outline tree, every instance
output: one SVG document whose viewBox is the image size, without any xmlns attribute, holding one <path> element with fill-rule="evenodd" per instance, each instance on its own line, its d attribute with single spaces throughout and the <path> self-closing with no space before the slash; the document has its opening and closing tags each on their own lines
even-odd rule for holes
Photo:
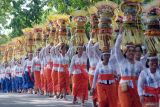
<svg viewBox="0 0 160 107">
<path fill-rule="evenodd" d="M 6 19 L 8 18 L 8 14 L 6 14 L 10 12 L 12 8 L 10 3 L 11 3 L 12 0 L 0 0 L 0 24 L 5 25 L 6 23 Z"/>
<path fill-rule="evenodd" d="M 34 23 L 38 23 L 37 24 L 41 22 L 41 18 L 43 10 L 42 9 L 44 5 L 43 6 L 41 0 L 33 0 L 25 6 L 23 8 L 22 5 L 25 5 L 27 1 L 25 0 L 18 0 L 16 1 L 11 2 L 13 3 L 13 10 L 11 14 L 11 15 L 15 16 L 14 17 L 11 22 L 9 26 L 9 27 L 13 29 L 12 33 L 11 34 L 12 37 L 19 36 L 22 34 L 22 29 L 26 28 L 27 27 L 32 27 L 32 26 Z"/>
<path fill-rule="evenodd" d="M 32 27 L 33 24 L 38 24 L 45 21 L 46 18 L 48 14 L 53 11 L 53 6 L 57 11 L 57 13 L 64 13 L 69 14 L 74 11 L 77 10 L 82 9 L 86 9 L 91 5 L 92 5 L 97 2 L 103 0 L 31 0 L 28 2 L 29 0 L 0 0 L 0 24 L 1 24 L 6 28 L 12 28 L 13 30 L 11 34 L 10 33 L 11 37 L 20 36 L 22 33 L 21 29 L 28 27 Z M 11 18 L 11 22 L 8 27 L 7 25 L 6 27 L 7 21 L 7 19 L 10 18 L 11 15 L 14 16 L 12 20 Z M 122 0 L 110 0 L 120 4 Z M 43 10 L 43 6 L 44 7 L 46 6 L 50 7 L 46 10 Z M 145 4 L 146 3 L 154 0 L 144 0 Z M 22 7 L 24 4 L 26 8 Z"/>
<path fill-rule="evenodd" d="M 8 36 L 4 35 L 0 35 L 0 45 L 3 44 L 7 43 L 10 39 Z"/>
</svg>

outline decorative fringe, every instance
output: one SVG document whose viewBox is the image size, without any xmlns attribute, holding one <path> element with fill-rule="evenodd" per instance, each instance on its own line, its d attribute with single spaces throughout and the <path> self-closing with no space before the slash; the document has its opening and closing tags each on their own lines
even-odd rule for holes
<svg viewBox="0 0 160 107">
<path fill-rule="evenodd" d="M 98 10 L 95 6 L 92 6 L 88 8 L 88 11 L 90 15 L 95 14 L 96 14 Z"/>
<path fill-rule="evenodd" d="M 112 8 L 113 9 L 117 8 L 119 6 L 117 4 L 111 1 L 101 1 L 99 2 L 98 2 L 94 5 L 98 8 L 102 8 L 102 6 L 108 6 Z"/>
<path fill-rule="evenodd" d="M 41 46 L 42 48 L 42 41 L 37 41 L 35 43 L 36 45 L 36 49 L 40 48 Z"/>
<path fill-rule="evenodd" d="M 94 32 L 96 33 L 92 33 L 91 38 L 93 39 L 93 43 L 99 42 L 98 41 L 98 32 Z"/>
<path fill-rule="evenodd" d="M 81 16 L 85 16 L 86 17 L 88 13 L 87 11 L 83 10 L 78 10 L 71 13 L 71 15 L 75 17 Z"/>
<path fill-rule="evenodd" d="M 68 36 L 64 36 L 60 35 L 58 38 L 60 43 L 63 43 L 68 44 L 68 39 L 69 41 Z"/>
<path fill-rule="evenodd" d="M 144 35 L 142 30 L 139 30 L 135 28 L 128 28 L 126 27 L 124 31 L 124 36 L 125 34 L 123 41 L 123 43 L 121 43 L 125 45 L 126 43 L 130 43 L 131 42 L 135 44 L 143 44 L 144 39 Z"/>
<path fill-rule="evenodd" d="M 54 43 L 55 33 L 53 33 L 49 35 L 49 43 Z"/>
<path fill-rule="evenodd" d="M 76 38 L 74 38 L 75 42 L 74 42 L 76 47 L 77 46 L 80 44 L 87 44 L 88 40 L 87 36 L 85 35 L 87 34 L 81 33 L 76 33 L 74 37 Z"/>
<path fill-rule="evenodd" d="M 111 36 L 109 36 L 106 34 L 99 34 L 98 37 L 99 45 L 101 50 L 105 47 L 110 47 L 112 42 L 110 41 L 112 41 Z"/>
<path fill-rule="evenodd" d="M 58 34 L 56 34 L 54 40 L 54 44 L 57 45 L 59 43 Z"/>
<path fill-rule="evenodd" d="M 147 48 L 149 52 L 156 52 L 160 53 L 160 37 L 146 37 L 145 40 L 146 45 L 147 43 Z"/>
</svg>

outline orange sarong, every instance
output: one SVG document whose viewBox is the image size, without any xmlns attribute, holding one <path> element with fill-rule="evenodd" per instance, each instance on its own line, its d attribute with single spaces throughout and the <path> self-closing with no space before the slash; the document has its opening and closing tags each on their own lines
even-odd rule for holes
<svg viewBox="0 0 160 107">
<path fill-rule="evenodd" d="M 52 74 L 51 75 L 52 79 L 53 87 L 52 86 L 53 92 L 54 94 L 58 92 L 58 71 L 52 70 Z M 59 64 L 57 64 L 53 63 L 53 69 L 55 67 L 59 67 Z"/>
<path fill-rule="evenodd" d="M 43 90 L 45 90 L 44 85 L 44 74 L 39 75 L 42 77 L 40 77 L 41 79 L 41 90 L 45 91 Z"/>
<path fill-rule="evenodd" d="M 35 86 L 36 89 L 41 89 L 41 78 L 40 71 L 34 71 L 34 74 Z"/>
<path fill-rule="evenodd" d="M 59 66 L 64 68 L 64 72 L 58 72 L 58 92 L 67 92 L 69 94 L 71 92 L 70 89 L 70 81 L 68 68 L 68 64 L 64 65 L 62 64 Z"/>
<path fill-rule="evenodd" d="M 80 74 L 73 74 L 72 81 L 72 86 L 73 84 L 72 88 L 72 92 L 73 96 L 75 96 L 81 99 L 82 101 L 82 99 L 87 100 L 88 100 L 88 78 L 86 78 L 86 75 L 85 77 L 82 73 Z"/>
<path fill-rule="evenodd" d="M 124 92 L 123 93 L 121 85 L 119 85 L 118 90 L 118 94 L 120 105 L 122 107 L 142 107 L 142 105 L 141 105 L 139 97 L 137 92 L 134 88 L 128 87 L 128 90 Z"/>
<path fill-rule="evenodd" d="M 118 90 L 119 82 L 120 81 L 116 80 L 116 93 L 118 106 L 116 107 L 121 107 L 120 104 L 119 98 L 118 95 Z"/>
<path fill-rule="evenodd" d="M 52 74 L 50 75 L 52 75 L 52 79 L 53 87 L 52 86 L 53 90 L 53 93 L 57 93 L 58 91 L 58 71 L 56 71 L 52 70 Z"/>
<path fill-rule="evenodd" d="M 35 69 L 34 74 L 35 85 L 35 89 L 40 89 L 41 87 L 41 80 L 40 76 L 41 64 L 36 64 L 34 65 Z"/>
<path fill-rule="evenodd" d="M 53 91 L 53 87 L 52 78 L 51 77 L 52 69 L 48 68 L 46 68 L 46 75 L 47 85 L 46 83 L 47 87 L 47 92 L 52 93 Z"/>
<path fill-rule="evenodd" d="M 81 64 L 76 64 L 78 65 L 74 65 L 74 69 L 76 70 L 77 69 L 81 70 L 81 73 L 79 74 L 73 74 L 72 81 L 73 82 L 72 85 L 73 85 L 72 88 L 72 92 L 73 96 L 77 96 L 78 97 L 82 100 L 88 100 L 88 74 L 85 70 L 86 66 L 85 64 L 79 65 Z"/>
<path fill-rule="evenodd" d="M 116 98 L 117 100 L 116 96 L 117 98 L 116 93 L 116 85 L 114 84 L 109 85 L 98 83 L 97 84 L 97 91 L 98 97 L 99 107 L 117 107 L 117 101 Z"/>
<path fill-rule="evenodd" d="M 46 94 L 47 90 L 47 69 L 48 68 L 44 67 L 43 78 L 44 82 L 43 80 L 44 84 L 44 91 Z"/>
<path fill-rule="evenodd" d="M 89 82 L 91 88 L 92 86 L 94 75 L 89 75 Z M 96 88 L 94 93 L 92 97 L 93 100 L 97 100 L 98 99 L 97 94 L 97 88 Z"/>
<path fill-rule="evenodd" d="M 158 98 L 158 96 L 160 93 L 160 87 L 156 88 L 151 87 L 147 86 L 145 86 L 144 91 L 145 89 L 145 93 L 156 95 Z"/>
<path fill-rule="evenodd" d="M 135 90 L 137 91 L 137 86 L 136 81 L 138 81 L 138 76 L 122 76 L 121 79 L 124 80 L 132 80 L 133 85 Z"/>
<path fill-rule="evenodd" d="M 159 107 L 158 104 L 159 102 L 157 98 L 155 97 L 144 97 L 144 100 L 143 107 Z"/>
<path fill-rule="evenodd" d="M 145 89 L 145 93 L 152 94 L 156 96 L 144 97 L 144 105 L 143 103 L 144 107 L 156 107 L 157 106 L 158 107 L 158 105 L 160 98 L 159 96 L 160 92 L 160 86 L 159 88 L 155 88 L 147 86 L 145 86 L 144 91 Z"/>
<path fill-rule="evenodd" d="M 92 86 L 94 75 L 89 75 L 89 82 L 91 88 Z M 95 71 L 96 67 L 91 67 L 88 69 Z"/>
</svg>

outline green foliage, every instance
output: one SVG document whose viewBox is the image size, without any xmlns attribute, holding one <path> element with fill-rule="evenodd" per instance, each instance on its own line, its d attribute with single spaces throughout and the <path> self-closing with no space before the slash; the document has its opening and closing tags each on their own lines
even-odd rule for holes
<svg viewBox="0 0 160 107">
<path fill-rule="evenodd" d="M 82 9 L 86 9 L 90 6 L 99 1 L 103 1 L 102 0 L 0 0 L 0 24 L 7 28 L 12 28 L 13 31 L 12 32 L 10 35 L 12 38 L 18 36 L 22 35 L 22 29 L 28 27 L 32 27 L 34 23 L 35 24 L 44 23 L 46 20 L 46 18 L 49 14 L 54 13 L 53 8 L 54 7 L 57 11 L 57 13 L 64 13 L 69 14 L 74 11 L 77 10 Z M 10 26 L 4 26 L 7 24 L 7 20 L 5 19 L 8 19 L 10 15 L 14 16 L 9 25 Z M 110 0 L 119 4 L 123 0 Z M 29 9 L 23 8 L 22 9 L 22 5 L 27 4 L 25 3 L 27 2 L 29 1 L 29 2 L 26 7 Z M 43 10 L 44 5 L 50 7 L 46 10 Z M 145 2 L 146 3 L 154 0 L 144 0 Z M 89 24 L 87 24 L 87 31 L 89 31 Z"/>
<path fill-rule="evenodd" d="M 0 45 L 3 44 L 7 43 L 11 38 L 7 37 L 9 36 L 4 35 L 0 35 Z"/>
<path fill-rule="evenodd" d="M 24 0 L 17 0 L 19 1 L 15 1 L 11 2 L 13 3 L 13 9 L 11 15 L 15 16 L 14 17 L 11 21 L 10 25 L 8 26 L 13 29 L 12 33 L 11 34 L 12 37 L 16 37 L 17 36 L 22 35 L 22 29 L 26 28 L 27 27 L 32 27 L 33 24 L 37 23 L 37 24 L 41 22 L 41 16 L 43 15 L 43 11 L 42 9 L 44 5 L 43 6 L 41 0 L 33 0 L 28 4 L 27 5 L 25 8 L 22 8 L 22 4 L 23 5 L 27 2 Z"/>
<path fill-rule="evenodd" d="M 6 23 L 6 19 L 8 18 L 8 14 L 6 14 L 10 12 L 12 8 L 10 3 L 11 3 L 12 0 L 0 0 L 0 23 L 3 25 L 7 24 Z"/>
<path fill-rule="evenodd" d="M 48 2 L 48 6 L 51 7 L 55 7 L 59 14 L 60 13 L 65 13 L 69 14 L 75 10 L 84 9 L 85 9 L 91 5 L 96 1 L 100 1 L 98 0 L 51 0 Z"/>
</svg>

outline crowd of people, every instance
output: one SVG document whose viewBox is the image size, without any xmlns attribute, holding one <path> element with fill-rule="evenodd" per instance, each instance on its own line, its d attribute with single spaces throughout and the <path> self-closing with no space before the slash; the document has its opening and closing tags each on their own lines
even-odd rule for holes
<svg viewBox="0 0 160 107">
<path fill-rule="evenodd" d="M 78 47 L 73 47 L 71 43 L 68 47 L 65 43 L 60 43 L 55 46 L 52 43 L 45 47 L 37 49 L 35 53 L 29 53 L 25 56 L 19 59 L 14 59 L 7 63 L 0 63 L 0 81 L 1 85 L 0 89 L 5 93 L 26 93 L 42 95 L 67 100 L 67 95 L 71 95 L 72 91 L 73 100 L 73 104 L 77 103 L 78 99 L 80 99 L 83 107 L 88 99 L 88 94 L 89 90 L 92 97 L 94 107 L 142 107 L 142 105 L 145 107 L 151 106 L 154 107 L 158 107 L 159 97 L 160 93 L 160 70 L 158 62 L 158 57 L 156 53 L 152 53 L 148 54 L 144 46 L 139 45 L 135 45 L 131 43 L 126 44 L 126 48 L 122 51 L 120 47 L 123 36 L 123 30 L 120 30 L 117 35 L 117 39 L 114 47 L 110 51 L 105 46 L 101 51 L 99 48 L 99 43 L 94 43 L 91 38 L 88 43 L 84 45 L 80 43 Z"/>
</svg>

